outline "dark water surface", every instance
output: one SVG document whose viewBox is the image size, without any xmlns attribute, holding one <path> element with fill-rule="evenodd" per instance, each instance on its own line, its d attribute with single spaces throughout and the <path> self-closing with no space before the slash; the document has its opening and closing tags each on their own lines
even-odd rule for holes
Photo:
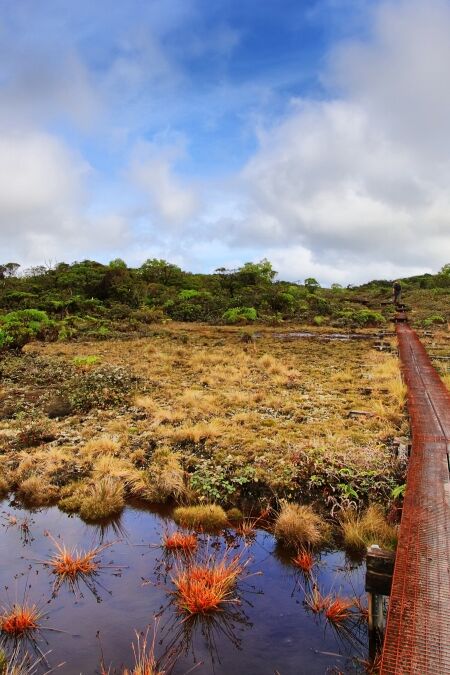
<svg viewBox="0 0 450 675">
<path fill-rule="evenodd" d="M 65 660 L 65 665 L 55 672 L 71 675 L 98 673 L 102 648 L 106 665 L 115 668 L 133 665 L 132 644 L 136 630 L 144 632 L 156 613 L 161 613 L 157 634 L 156 653 L 160 655 L 170 648 L 179 652 L 173 674 L 180 675 L 190 670 L 197 660 L 202 663 L 192 672 L 200 674 L 244 675 L 295 675 L 334 672 L 364 672 L 357 660 L 367 657 L 367 632 L 363 623 L 352 622 L 348 629 L 337 630 L 322 617 L 314 615 L 302 604 L 308 582 L 277 549 L 272 535 L 260 530 L 243 552 L 243 559 L 252 558 L 245 574 L 261 572 L 240 582 L 237 593 L 243 602 L 238 606 L 230 604 L 215 620 L 183 621 L 174 608 L 169 566 L 171 562 L 159 546 L 163 532 L 175 529 L 170 518 L 129 506 L 118 521 L 105 528 L 89 525 L 52 507 L 32 513 L 15 509 L 5 501 L 0 504 L 0 606 L 22 599 L 25 591 L 29 602 L 36 602 L 48 616 L 43 621 L 38 644 L 52 666 Z M 53 574 L 37 561 L 48 559 L 56 550 L 50 539 L 43 534 L 47 531 L 69 548 L 76 545 L 84 549 L 107 542 L 116 542 L 102 553 L 102 563 L 117 566 L 103 569 L 96 578 L 95 594 L 82 584 L 77 595 L 63 586 L 52 599 Z M 350 566 L 342 551 L 322 552 L 315 574 L 321 593 L 335 592 L 345 596 L 364 595 L 364 566 Z M 223 538 L 205 538 L 204 546 L 211 552 L 225 545 Z M 18 525 L 25 515 L 30 518 L 29 541 Z M 243 539 L 230 536 L 228 544 L 243 549 Z M 17 525 L 9 525 L 9 516 L 18 517 Z"/>
</svg>

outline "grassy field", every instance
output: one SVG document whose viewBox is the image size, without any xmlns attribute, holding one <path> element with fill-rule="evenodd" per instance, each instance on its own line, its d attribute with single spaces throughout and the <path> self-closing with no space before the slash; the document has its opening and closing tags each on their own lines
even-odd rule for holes
<svg viewBox="0 0 450 675">
<path fill-rule="evenodd" d="M 263 329 L 257 338 L 237 328 L 180 324 L 160 329 L 151 337 L 138 340 L 28 345 L 23 356 L 6 356 L 1 365 L 3 385 L 0 394 L 1 489 L 12 489 L 28 504 L 40 505 L 53 502 L 93 519 L 119 511 L 128 498 L 140 498 L 150 502 L 217 503 L 227 507 L 257 502 L 266 503 L 285 498 L 298 501 L 318 501 L 324 506 L 349 501 L 362 502 L 375 499 L 386 501 L 393 487 L 402 480 L 402 470 L 392 452 L 396 438 L 406 435 L 408 428 L 404 408 L 404 392 L 396 355 L 374 350 L 372 340 L 326 341 L 315 339 L 279 339 L 272 329 Z M 103 502 L 100 512 L 95 504 Z"/>
</svg>

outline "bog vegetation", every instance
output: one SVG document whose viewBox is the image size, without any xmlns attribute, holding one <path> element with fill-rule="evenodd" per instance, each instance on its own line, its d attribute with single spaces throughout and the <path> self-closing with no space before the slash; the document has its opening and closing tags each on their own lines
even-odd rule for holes
<svg viewBox="0 0 450 675">
<path fill-rule="evenodd" d="M 221 268 L 209 275 L 188 273 L 165 261 L 153 259 L 134 270 L 118 259 L 106 265 L 90 261 L 33 268 L 20 274 L 14 263 L 0 265 L 0 495 L 12 491 L 25 504 L 35 506 L 54 504 L 91 522 L 119 514 L 129 500 L 173 504 L 175 520 L 181 527 L 215 531 L 231 524 L 251 533 L 256 514 L 268 512 L 277 539 L 296 555 L 330 541 L 330 513 L 348 547 L 359 551 L 375 539 L 394 546 L 395 534 L 384 521 L 387 504 L 402 497 L 405 463 L 396 451 L 408 438 L 405 396 L 393 337 L 385 332 L 382 352 L 374 349 L 374 333 L 389 330 L 391 281 L 376 281 L 357 288 L 323 288 L 311 277 L 300 284 L 278 281 L 270 262 L 247 263 L 235 271 Z M 449 316 L 450 265 L 437 273 L 403 280 L 404 300 L 412 305 L 412 320 L 433 335 L 444 335 Z M 312 340 L 281 339 L 279 333 L 307 329 Z M 326 340 L 330 333 L 352 334 L 357 330 L 360 340 Z M 375 501 L 384 506 L 382 510 L 362 511 Z"/>
</svg>

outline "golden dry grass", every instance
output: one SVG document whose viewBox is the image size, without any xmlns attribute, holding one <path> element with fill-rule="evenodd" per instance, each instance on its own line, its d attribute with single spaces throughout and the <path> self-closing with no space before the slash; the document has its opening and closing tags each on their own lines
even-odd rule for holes
<svg viewBox="0 0 450 675">
<path fill-rule="evenodd" d="M 283 505 L 282 509 L 275 522 L 274 531 L 275 538 L 285 546 L 292 548 L 298 548 L 306 545 L 315 546 L 322 544 L 326 539 L 329 532 L 329 528 L 326 522 L 308 505 L 301 505 L 289 503 Z"/>
<path fill-rule="evenodd" d="M 211 505 L 200 505 L 184 507 L 177 507 L 174 511 L 173 516 L 175 521 L 184 527 L 196 529 L 202 529 L 206 531 L 212 531 L 220 529 L 226 526 L 228 522 L 227 516 L 223 508 L 217 505 L 209 504 Z"/>
<path fill-rule="evenodd" d="M 89 415 L 78 415 L 56 421 L 56 436 L 66 434 L 75 440 L 62 449 L 56 443 L 45 443 L 20 454 L 14 444 L 16 429 L 12 420 L 0 420 L 0 438 L 5 434 L 6 451 L 0 462 L 13 467 L 12 483 L 18 487 L 29 478 L 38 475 L 46 485 L 63 485 L 74 478 L 65 478 L 74 466 L 85 481 L 109 475 L 123 483 L 124 496 L 139 496 L 151 501 L 185 501 L 190 498 L 189 477 L 201 458 L 207 457 L 213 466 L 226 464 L 236 477 L 244 467 L 251 467 L 256 481 L 274 493 L 298 490 L 304 466 L 312 473 L 319 472 L 323 463 L 352 468 L 353 473 L 373 471 L 385 476 L 392 469 L 393 461 L 387 441 L 407 433 L 408 425 L 403 408 L 404 390 L 395 356 L 371 350 L 370 344 L 362 341 L 329 343 L 310 340 L 287 341 L 276 338 L 269 329 L 262 328 L 260 338 L 249 345 L 240 340 L 240 328 L 174 324 L 151 337 L 121 342 L 33 344 L 26 349 L 46 358 L 61 358 L 72 364 L 74 357 L 98 356 L 102 366 L 120 366 L 143 378 L 140 391 L 130 391 L 129 407 L 92 410 Z M 369 411 L 373 416 L 349 417 L 350 410 Z M 181 332 L 187 341 L 181 345 L 178 339 Z M 167 461 L 158 460 L 160 450 Z M 62 493 L 66 504 L 70 495 Z"/>
<path fill-rule="evenodd" d="M 383 548 L 395 548 L 397 537 L 397 528 L 387 522 L 382 509 L 377 505 L 372 505 L 360 516 L 352 510 L 349 511 L 342 516 L 340 522 L 345 546 L 351 550 L 362 551 L 373 544 L 377 544 Z"/>
</svg>

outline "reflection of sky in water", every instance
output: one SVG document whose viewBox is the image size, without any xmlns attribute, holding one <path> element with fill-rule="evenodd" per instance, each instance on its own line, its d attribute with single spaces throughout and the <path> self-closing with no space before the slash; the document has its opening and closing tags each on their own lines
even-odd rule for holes
<svg viewBox="0 0 450 675">
<path fill-rule="evenodd" d="M 274 541 L 270 535 L 260 531 L 248 550 L 254 559 L 248 573 L 262 571 L 264 575 L 251 577 L 240 584 L 244 601 L 241 607 L 230 606 L 224 616 L 209 624 L 188 621 L 185 627 L 175 620 L 168 591 L 171 587 L 170 581 L 156 583 L 155 571 L 162 558 L 162 549 L 141 544 L 159 544 L 163 532 L 170 521 L 154 514 L 133 508 L 127 508 L 121 519 L 105 529 L 90 526 L 53 508 L 32 514 L 31 543 L 23 545 L 18 527 L 0 527 L 0 604 L 21 598 L 27 579 L 30 586 L 29 600 L 44 606 L 50 615 L 45 623 L 68 633 L 45 633 L 51 652 L 49 659 L 52 664 L 67 661 L 61 672 L 71 675 L 94 673 L 100 661 L 99 642 L 95 635 L 99 630 L 106 665 L 131 665 L 134 629 L 144 630 L 161 609 L 160 636 L 165 646 L 174 642 L 182 652 L 173 673 L 180 675 L 193 665 L 193 656 L 204 664 L 195 669 L 195 673 L 271 675 L 277 670 L 283 675 L 324 673 L 332 665 L 350 673 L 349 659 L 336 654 L 365 656 L 365 634 L 360 632 L 364 645 L 354 648 L 321 619 L 306 611 L 302 603 L 305 580 L 278 554 L 274 555 Z M 100 604 L 86 588 L 81 598 L 63 586 L 54 600 L 45 605 L 50 596 L 53 577 L 46 568 L 32 562 L 48 558 L 55 551 L 52 542 L 42 534 L 47 529 L 69 548 L 75 546 L 85 548 L 116 540 L 111 548 L 102 553 L 102 562 L 123 568 L 118 576 L 113 569 L 101 572 Z M 341 553 L 324 553 L 316 570 L 319 586 L 324 593 L 332 591 L 346 596 L 362 593 L 364 586 L 364 569 L 360 567 L 350 573 L 344 569 L 345 559 Z M 1 510 L 23 516 L 24 512 L 11 510 L 5 501 Z M 209 651 L 212 642 L 217 650 L 212 656 Z"/>
</svg>

